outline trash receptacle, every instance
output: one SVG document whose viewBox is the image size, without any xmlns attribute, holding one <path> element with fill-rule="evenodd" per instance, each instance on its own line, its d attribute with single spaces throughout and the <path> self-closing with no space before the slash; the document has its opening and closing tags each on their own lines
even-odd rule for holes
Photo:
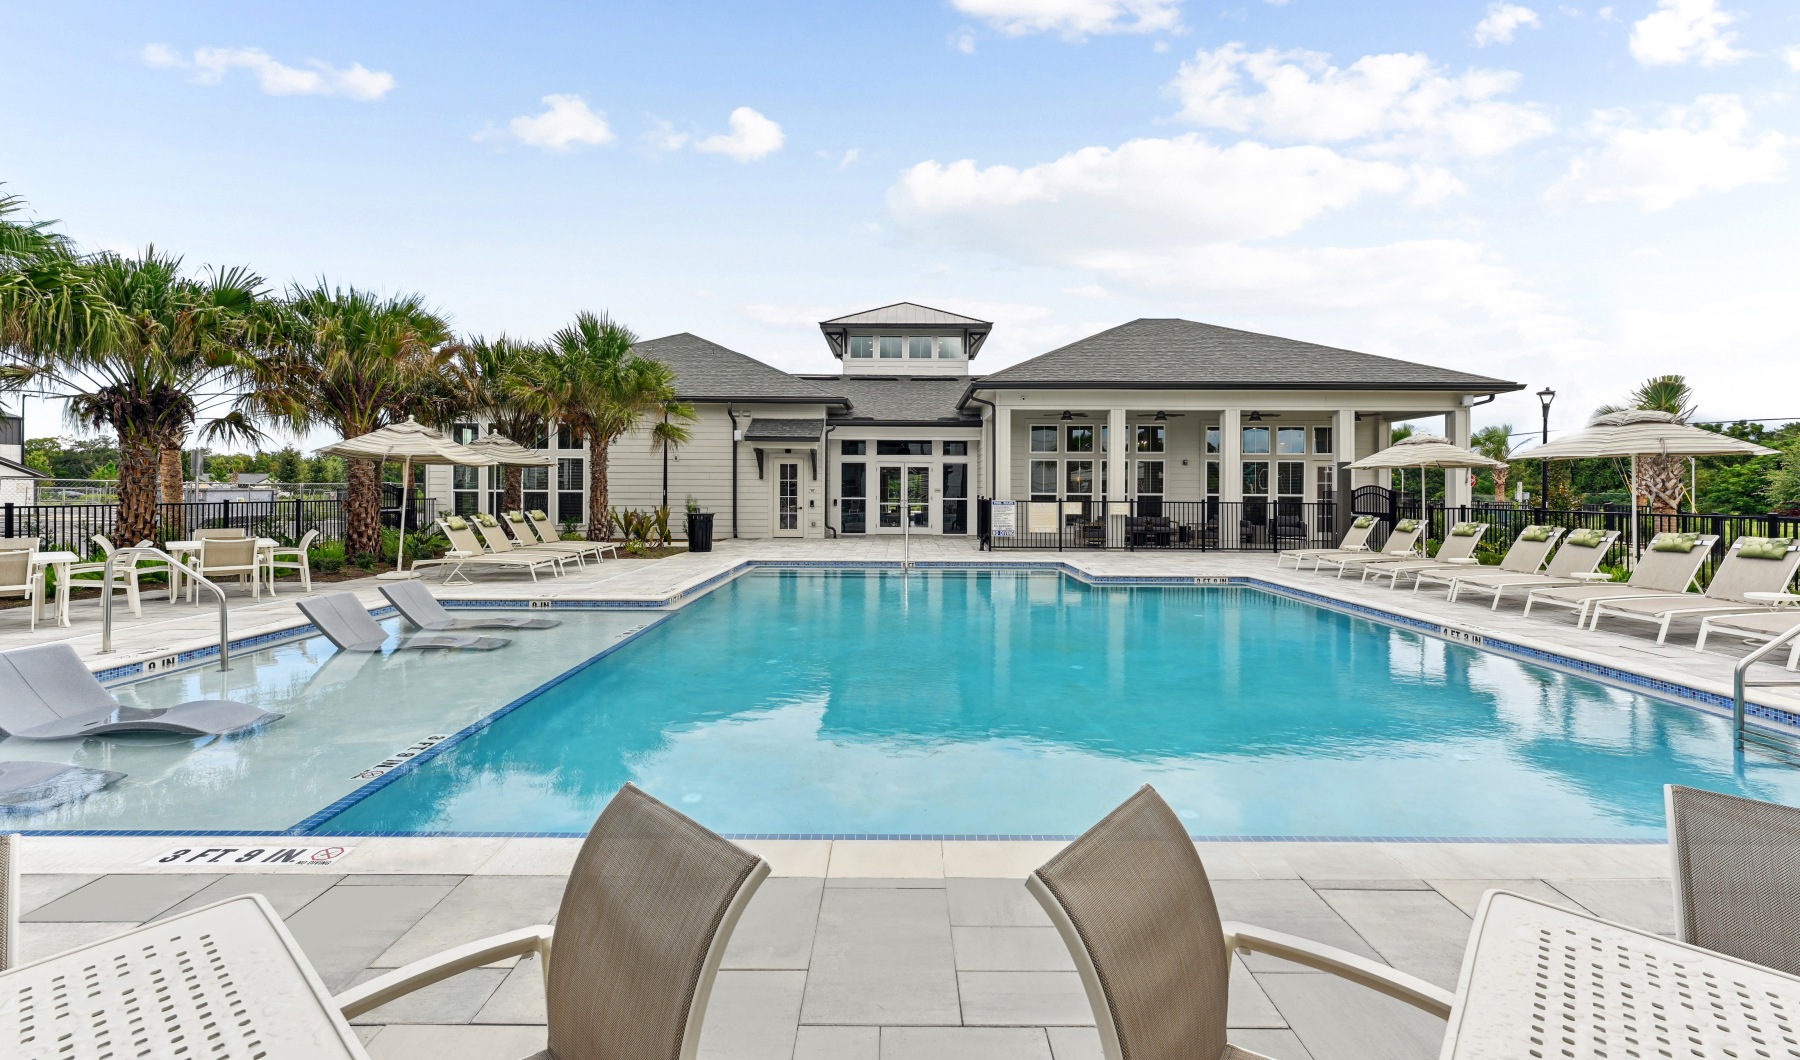
<svg viewBox="0 0 1800 1060">
<path fill-rule="evenodd" d="M 700 511 L 687 513 L 687 535 L 689 552 L 708 552 L 712 551 L 713 527 L 713 513 Z"/>
</svg>

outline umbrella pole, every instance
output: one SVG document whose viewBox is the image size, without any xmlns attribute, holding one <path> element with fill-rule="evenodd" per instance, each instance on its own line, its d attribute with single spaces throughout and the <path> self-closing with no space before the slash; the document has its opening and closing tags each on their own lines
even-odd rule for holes
<svg viewBox="0 0 1800 1060">
<path fill-rule="evenodd" d="M 1634 569 L 1639 557 L 1639 515 L 1637 502 L 1638 498 L 1638 457 L 1634 454 L 1631 458 L 1631 481 L 1629 505 L 1631 524 L 1631 550 L 1629 567 Z"/>
<path fill-rule="evenodd" d="M 408 454 L 403 463 L 402 489 L 403 493 L 400 514 L 397 550 L 396 571 L 404 571 L 403 557 L 406 531 L 406 519 L 410 495 L 410 476 L 411 458 Z"/>
</svg>

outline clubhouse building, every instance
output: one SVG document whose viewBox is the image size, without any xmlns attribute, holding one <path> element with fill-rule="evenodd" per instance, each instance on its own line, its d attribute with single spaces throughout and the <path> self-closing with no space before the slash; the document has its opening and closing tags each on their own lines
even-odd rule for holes
<svg viewBox="0 0 1800 1060">
<path fill-rule="evenodd" d="M 679 397 L 697 410 L 686 445 L 658 452 L 641 430 L 616 442 L 609 459 L 611 504 L 628 510 L 670 505 L 678 534 L 688 502 L 715 513 L 716 538 L 820 538 L 880 534 L 976 534 L 979 499 L 1031 502 L 1017 507 L 1056 519 L 1064 512 L 1155 513 L 1198 502 L 1273 520 L 1283 508 L 1307 509 L 1353 487 L 1386 484 L 1385 473 L 1349 472 L 1343 465 L 1385 447 L 1392 422 L 1441 415 L 1446 438 L 1468 445 L 1472 408 L 1522 384 L 1432 366 L 1174 318 L 1135 319 L 985 376 L 975 367 L 992 323 L 909 302 L 820 322 L 822 337 L 842 369 L 831 375 L 795 375 L 686 332 L 641 342 L 636 350 L 673 368 Z M 525 469 L 525 506 L 549 511 L 558 522 L 586 522 L 586 448 L 565 431 L 538 440 L 556 466 Z M 441 511 L 493 510 L 500 502 L 498 469 L 431 467 L 426 486 Z M 1468 472 L 1451 472 L 1446 500 L 1451 506 L 1470 503 Z M 454 429 L 464 442 L 485 433 L 485 425 L 468 422 Z"/>
</svg>

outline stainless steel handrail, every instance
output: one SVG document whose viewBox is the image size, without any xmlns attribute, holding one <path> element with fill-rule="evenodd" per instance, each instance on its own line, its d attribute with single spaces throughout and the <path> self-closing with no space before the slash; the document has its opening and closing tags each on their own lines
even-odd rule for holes
<svg viewBox="0 0 1800 1060">
<path fill-rule="evenodd" d="M 1741 750 L 1744 746 L 1746 735 L 1757 742 L 1792 751 L 1798 747 L 1794 743 L 1775 736 L 1746 731 L 1746 687 L 1762 687 L 1800 684 L 1800 679 L 1750 681 L 1747 677 L 1747 672 L 1751 666 L 1800 637 L 1800 609 L 1795 609 L 1795 627 L 1759 647 L 1736 663 L 1733 675 L 1733 721 L 1735 746 Z"/>
<path fill-rule="evenodd" d="M 116 560 L 129 554 L 134 564 L 138 554 L 148 554 L 166 561 L 171 567 L 171 603 L 174 595 L 173 571 L 179 570 L 210 590 L 218 597 L 220 626 L 220 671 L 229 671 L 230 650 L 228 601 L 221 587 L 207 579 L 198 571 L 176 559 L 170 554 L 143 542 L 136 546 L 114 550 L 106 559 L 103 571 L 103 594 L 102 641 L 98 654 L 107 654 L 114 650 L 111 643 L 114 577 L 114 565 Z"/>
</svg>

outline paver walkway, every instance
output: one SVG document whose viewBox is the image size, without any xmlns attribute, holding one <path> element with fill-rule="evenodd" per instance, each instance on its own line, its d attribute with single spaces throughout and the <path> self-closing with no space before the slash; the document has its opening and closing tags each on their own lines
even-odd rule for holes
<svg viewBox="0 0 1800 1060">
<path fill-rule="evenodd" d="M 720 1060 L 1084 1060 L 1100 1056 L 1087 1004 L 1062 942 L 1022 885 L 1023 874 L 1057 848 L 1046 843 L 790 842 L 751 844 L 773 860 L 777 872 L 754 898 L 731 943 L 709 1010 L 700 1056 Z M 126 926 L 247 891 L 267 894 L 333 990 L 457 943 L 553 917 L 575 843 L 567 840 L 362 840 L 332 872 L 59 871 L 140 864 L 146 851 L 181 841 L 31 838 L 26 847 L 21 940 L 26 960 L 117 932 Z M 1664 846 L 1552 844 L 1220 843 L 1201 845 L 1223 916 L 1326 941 L 1453 988 L 1472 912 L 1485 889 L 1503 887 L 1665 933 L 1673 929 Z M 1235 966 L 1230 1011 L 1232 1041 L 1280 1060 L 1424 1060 L 1436 1056 L 1443 1023 L 1357 987 L 1260 955 Z M 534 959 L 474 971 L 372 1012 L 356 1022 L 376 1059 L 486 1060 L 521 1056 L 542 1046 L 543 992 Z M 429 872 L 433 842 L 458 872 Z"/>
</svg>

